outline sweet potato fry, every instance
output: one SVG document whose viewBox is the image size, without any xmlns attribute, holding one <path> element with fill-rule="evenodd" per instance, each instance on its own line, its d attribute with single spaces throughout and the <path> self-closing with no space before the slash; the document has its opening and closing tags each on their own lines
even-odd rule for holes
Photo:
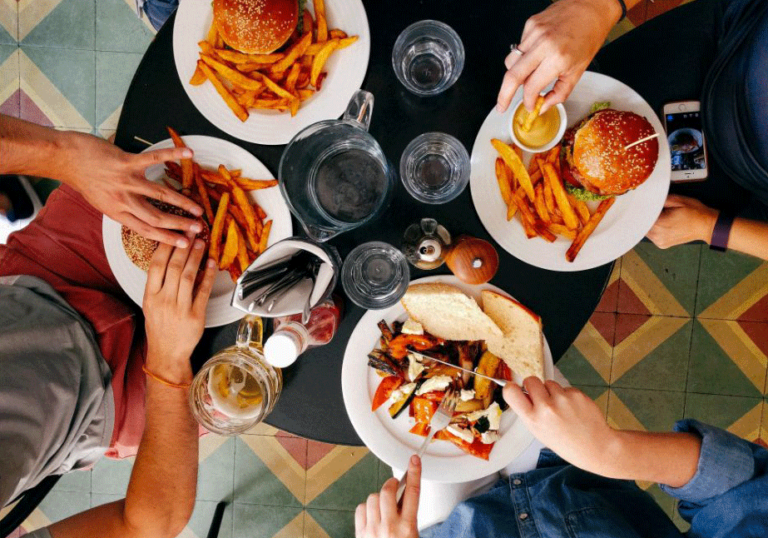
<svg viewBox="0 0 768 538">
<path fill-rule="evenodd" d="M 229 187 L 229 182 L 224 178 L 218 174 L 214 172 L 207 170 L 201 169 L 201 176 L 205 182 L 223 186 L 225 187 Z"/>
<path fill-rule="evenodd" d="M 339 42 L 338 40 L 331 40 L 326 42 L 322 48 L 313 59 L 312 64 L 310 78 L 310 83 L 314 86 L 319 89 L 321 82 L 319 78 L 325 64 L 327 60 L 336 48 Z"/>
<path fill-rule="evenodd" d="M 221 197 L 214 220 L 211 231 L 209 251 L 209 257 L 212 259 L 218 264 L 220 255 L 220 245 L 230 197 L 229 193 L 224 193 Z"/>
<path fill-rule="evenodd" d="M 326 15 L 325 11 L 324 0 L 313 0 L 313 4 L 317 23 L 317 43 L 324 43 L 328 38 L 328 32 Z"/>
<path fill-rule="evenodd" d="M 517 180 L 523 188 L 529 200 L 533 202 L 535 197 L 534 188 L 527 170 L 518 156 L 510 146 L 498 139 L 492 139 L 491 142 L 494 147 L 507 165 L 512 171 Z"/>
<path fill-rule="evenodd" d="M 566 253 L 566 258 L 569 262 L 573 262 L 576 258 L 581 249 L 588 238 L 594 231 L 608 210 L 615 203 L 615 198 L 611 197 L 601 201 L 595 213 L 590 217 L 589 221 L 578 233 L 576 237 Z"/>
<path fill-rule="evenodd" d="M 202 178 L 200 166 L 195 162 L 193 165 L 193 174 L 194 180 L 208 222 L 213 222 L 214 218 L 214 214 L 212 209 L 207 191 Z"/>
<path fill-rule="evenodd" d="M 532 127 L 533 123 L 539 115 L 541 109 L 544 103 L 544 97 L 540 95 L 537 99 L 534 110 L 528 113 L 522 126 L 521 125 L 521 130 L 528 132 Z"/>
<path fill-rule="evenodd" d="M 258 90 L 265 85 L 261 82 L 251 78 L 240 72 L 215 59 L 211 56 L 203 54 L 201 57 L 202 61 L 207 64 L 216 71 L 224 78 L 233 84 L 247 90 Z"/>
<path fill-rule="evenodd" d="M 512 203 L 512 198 L 513 194 L 511 189 L 508 170 L 502 158 L 496 158 L 495 167 L 495 171 L 497 180 L 504 203 L 508 206 Z"/>
<path fill-rule="evenodd" d="M 226 240 L 219 264 L 219 269 L 224 270 L 228 269 L 237 256 L 238 251 L 239 249 L 238 236 L 236 229 L 236 224 L 234 220 L 230 218 L 227 230 Z"/>
<path fill-rule="evenodd" d="M 261 180 L 256 180 L 247 178 L 239 177 L 234 178 L 237 185 L 244 190 L 258 190 L 273 187 L 279 184 L 277 179 Z"/>
<path fill-rule="evenodd" d="M 562 214 L 566 226 L 571 229 L 577 229 L 579 225 L 579 220 L 569 202 L 561 180 L 551 163 L 545 162 L 543 163 L 539 162 L 543 173 L 551 187 L 555 200 Z"/>
<path fill-rule="evenodd" d="M 201 69 L 212 83 L 217 91 L 224 100 L 228 106 L 243 123 L 248 119 L 249 114 L 243 106 L 239 104 L 223 83 L 208 65 L 204 63 L 199 64 Z"/>
<path fill-rule="evenodd" d="M 258 247 L 258 254 L 262 253 L 267 249 L 269 237 L 271 229 L 272 224 L 272 220 L 268 220 L 264 225 L 263 230 L 260 237 L 260 241 Z"/>
<path fill-rule="evenodd" d="M 192 187 L 193 183 L 193 163 L 192 159 L 181 159 L 182 184 L 182 188 L 188 189 Z M 172 128 L 168 126 L 167 129 L 173 141 L 175 147 L 180 148 L 187 147 L 177 132 Z"/>
<path fill-rule="evenodd" d="M 246 243 L 239 226 L 235 221 L 234 224 L 234 228 L 238 238 L 238 249 L 236 257 L 241 271 L 243 272 L 247 269 L 250 264 L 247 247 Z"/>
<path fill-rule="evenodd" d="M 299 40 L 288 48 L 284 57 L 272 65 L 270 72 L 274 74 L 277 73 L 283 73 L 298 59 L 303 56 L 306 50 L 312 44 L 312 32 L 304 29 L 305 32 Z"/>
</svg>

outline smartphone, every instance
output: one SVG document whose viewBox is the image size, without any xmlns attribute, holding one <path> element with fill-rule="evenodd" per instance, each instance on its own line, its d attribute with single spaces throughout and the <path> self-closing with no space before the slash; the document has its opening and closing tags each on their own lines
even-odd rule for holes
<svg viewBox="0 0 768 538">
<path fill-rule="evenodd" d="M 701 121 L 699 101 L 677 101 L 664 104 L 663 112 L 664 122 L 671 155 L 671 182 L 687 182 L 702 181 L 708 177 L 708 165 L 705 140 Z"/>
</svg>

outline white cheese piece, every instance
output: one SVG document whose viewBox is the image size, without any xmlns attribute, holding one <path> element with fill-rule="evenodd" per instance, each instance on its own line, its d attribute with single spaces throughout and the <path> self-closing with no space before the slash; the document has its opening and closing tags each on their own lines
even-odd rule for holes
<svg viewBox="0 0 768 538">
<path fill-rule="evenodd" d="M 494 443 L 499 440 L 500 436 L 498 431 L 489 430 L 481 434 L 480 440 L 484 444 L 490 444 Z"/>
<path fill-rule="evenodd" d="M 466 429 L 457 427 L 458 426 L 450 425 L 446 428 L 448 432 L 460 438 L 468 443 L 472 443 L 474 440 L 474 436 L 472 432 Z"/>
<path fill-rule="evenodd" d="M 422 325 L 418 322 L 410 318 L 404 323 L 404 324 L 401 330 L 402 334 L 417 335 L 424 335 L 424 329 Z"/>
<path fill-rule="evenodd" d="M 486 410 L 479 410 L 468 414 L 467 419 L 471 422 L 475 422 L 484 416 L 488 418 L 489 422 L 489 430 L 498 430 L 500 426 L 501 415 L 502 413 L 501 409 L 497 403 L 493 402 Z"/>
<path fill-rule="evenodd" d="M 390 396 L 390 400 L 394 403 L 403 397 L 411 393 L 415 387 L 415 383 L 409 383 L 399 387 L 399 388 L 393 391 Z"/>
<path fill-rule="evenodd" d="M 443 390 L 449 386 L 452 381 L 452 377 L 444 375 L 440 375 L 428 379 L 423 383 L 417 392 L 417 395 L 422 395 L 430 392 Z"/>
<path fill-rule="evenodd" d="M 460 400 L 463 401 L 467 401 L 471 400 L 475 398 L 475 392 L 472 388 L 468 390 L 462 389 L 460 393 Z"/>
<path fill-rule="evenodd" d="M 425 367 L 418 361 L 417 357 L 412 354 L 408 355 L 409 362 L 408 373 L 408 377 L 410 381 L 415 381 L 418 376 L 424 371 Z"/>
</svg>

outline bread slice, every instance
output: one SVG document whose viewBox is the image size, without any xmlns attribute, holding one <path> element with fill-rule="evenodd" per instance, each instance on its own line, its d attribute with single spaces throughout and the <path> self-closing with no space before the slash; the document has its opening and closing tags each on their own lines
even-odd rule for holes
<svg viewBox="0 0 768 538">
<path fill-rule="evenodd" d="M 489 351 L 503 359 L 509 368 L 519 377 L 518 382 L 533 375 L 544 381 L 544 348 L 541 318 L 516 301 L 492 291 L 484 290 L 481 294 L 484 312 L 503 330 L 503 336 L 492 336 L 486 340 Z"/>
<path fill-rule="evenodd" d="M 504 337 L 502 331 L 480 308 L 475 300 L 465 294 L 457 287 L 440 283 L 412 284 L 400 301 L 411 318 L 423 325 L 425 331 L 435 336 L 446 340 L 465 341 L 485 340 L 493 336 L 500 338 Z"/>
</svg>

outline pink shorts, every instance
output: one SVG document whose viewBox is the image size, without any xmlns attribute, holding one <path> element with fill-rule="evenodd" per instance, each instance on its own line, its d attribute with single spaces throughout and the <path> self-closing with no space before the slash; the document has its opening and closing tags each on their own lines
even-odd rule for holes
<svg viewBox="0 0 768 538">
<path fill-rule="evenodd" d="M 141 310 L 123 292 L 109 268 L 102 242 L 102 214 L 88 204 L 79 193 L 64 185 L 52 193 L 36 219 L 24 229 L 11 235 L 6 246 L 0 245 L 0 276 L 23 275 L 35 276 L 47 282 L 77 311 L 90 323 L 94 330 L 100 349 L 112 372 L 112 385 L 115 401 L 114 429 L 107 457 L 122 458 L 135 455 L 143 433 L 145 402 L 145 379 L 142 368 L 146 354 L 146 341 Z"/>
</svg>

